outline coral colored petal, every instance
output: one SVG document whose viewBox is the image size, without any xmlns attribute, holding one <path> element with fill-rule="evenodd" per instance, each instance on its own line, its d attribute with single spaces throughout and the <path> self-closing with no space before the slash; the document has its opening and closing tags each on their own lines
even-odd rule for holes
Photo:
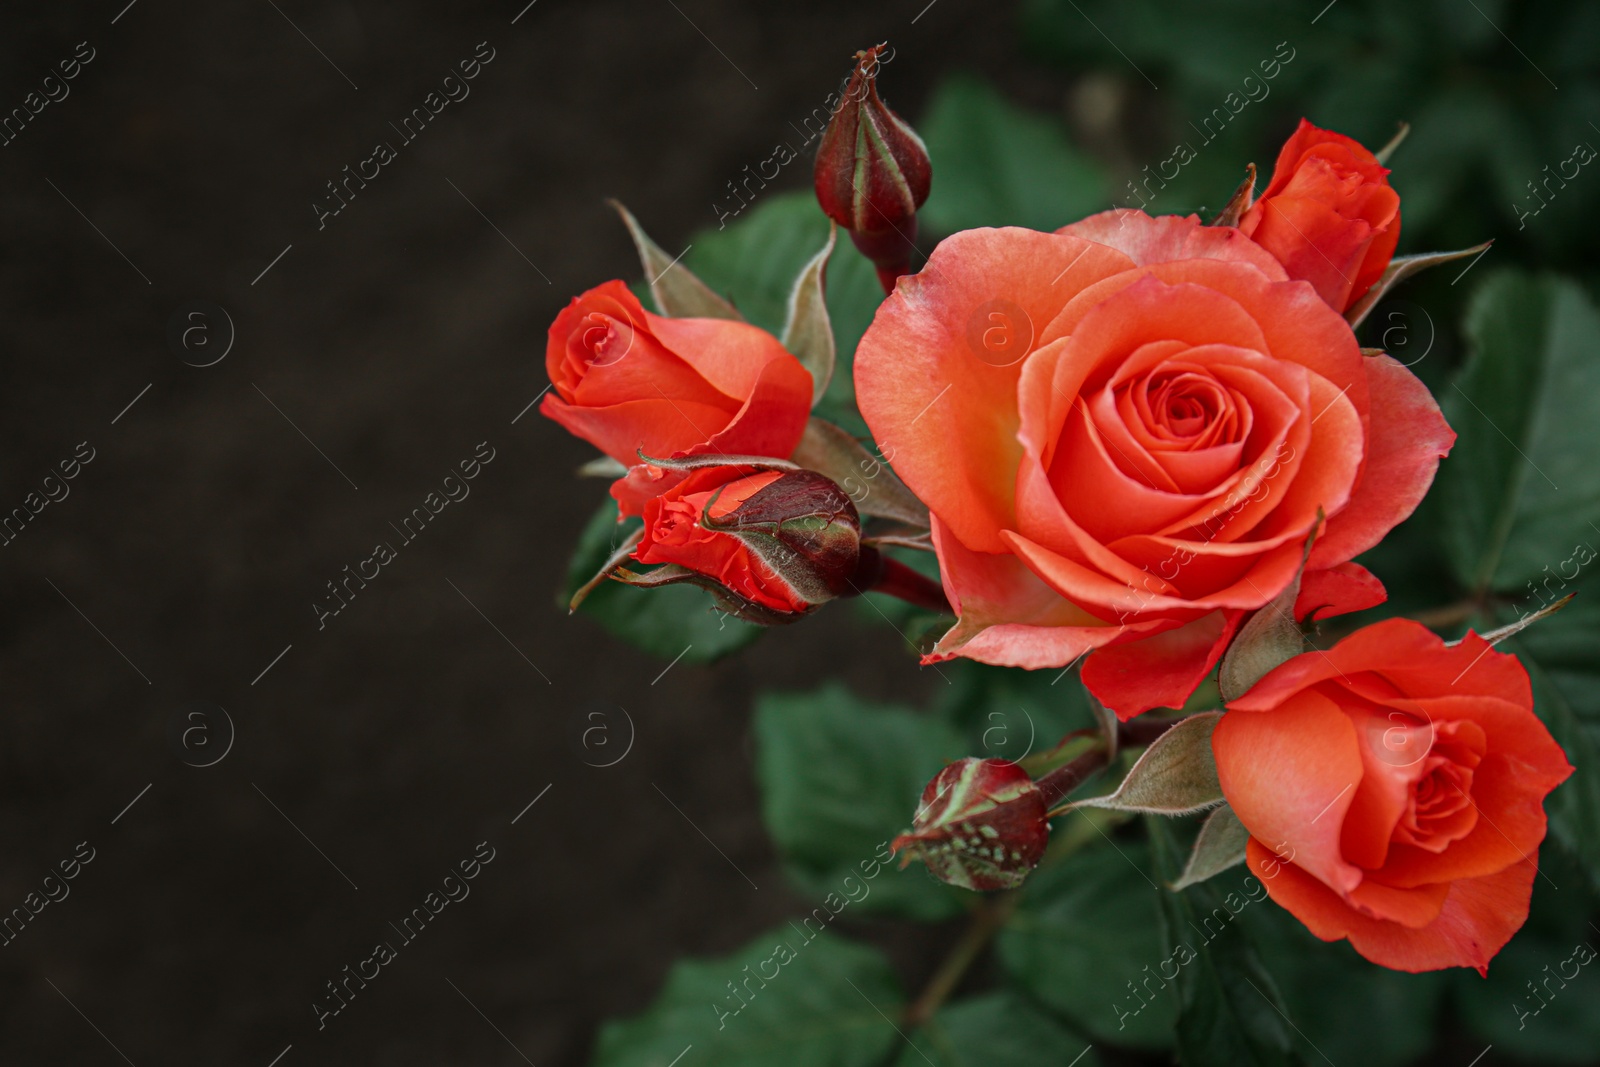
<svg viewBox="0 0 1600 1067">
<path fill-rule="evenodd" d="M 575 435 L 588 441 L 626 466 L 639 463 L 638 450 L 643 449 L 647 455 L 666 457 L 694 447 L 728 424 L 728 413 L 720 409 L 687 402 L 673 403 L 656 400 L 639 400 L 598 408 L 569 405 L 552 393 L 545 396 L 539 411 Z"/>
<path fill-rule="evenodd" d="M 1181 260 L 1212 259 L 1246 263 L 1257 268 L 1272 280 L 1287 280 L 1283 266 L 1271 255 L 1233 228 L 1204 226 L 1196 216 L 1149 216 L 1139 210 L 1123 208 L 1105 211 L 1066 226 L 1056 232 L 1091 240 L 1120 250 L 1140 266 Z"/>
<path fill-rule="evenodd" d="M 1084 686 L 1123 722 L 1156 707 L 1181 708 L 1215 666 L 1242 618 L 1242 612 L 1213 612 L 1178 628 L 1097 649 L 1085 662 L 1081 674 Z"/>
<path fill-rule="evenodd" d="M 1341 827 L 1364 772 L 1356 734 L 1348 717 L 1328 698 L 1316 692 L 1304 692 L 1265 713 L 1242 712 L 1231 706 L 1213 732 L 1212 745 L 1222 789 L 1237 816 L 1253 836 L 1328 886 L 1347 894 L 1361 882 L 1362 872 L 1342 858 Z"/>
<path fill-rule="evenodd" d="M 1471 967 L 1486 975 L 1489 962 L 1526 921 L 1537 864 L 1535 856 L 1490 875 L 1454 882 L 1437 919 L 1422 928 L 1413 928 L 1363 915 L 1311 875 L 1292 864 L 1281 863 L 1259 840 L 1252 839 L 1247 846 L 1247 863 L 1263 881 L 1273 899 L 1306 925 L 1313 934 L 1323 941 L 1348 939 L 1357 952 L 1372 962 L 1388 968 L 1415 973 L 1459 966 Z"/>
<path fill-rule="evenodd" d="M 757 374 L 744 404 L 722 431 L 707 439 L 704 446 L 692 448 L 690 454 L 760 455 L 786 459 L 799 443 L 809 418 L 812 393 L 812 377 L 793 357 L 770 360 Z"/>
<path fill-rule="evenodd" d="M 1265 250 L 1278 257 L 1291 277 L 1309 282 L 1331 309 L 1341 310 L 1349 305 L 1369 242 L 1374 238 L 1374 229 L 1361 219 L 1346 219 L 1325 201 L 1283 194 L 1259 203 L 1250 236 Z"/>
<path fill-rule="evenodd" d="M 1324 652 L 1296 656 L 1262 678 L 1252 689 L 1229 705 L 1248 711 L 1266 711 L 1297 691 L 1330 679 L 1344 679 L 1366 672 L 1393 679 L 1394 692 L 1444 692 L 1471 675 L 1471 694 L 1491 696 L 1532 709 L 1531 690 L 1527 674 L 1514 656 L 1493 650 L 1472 633 L 1453 647 L 1417 621 L 1392 617 L 1362 628 Z"/>
<path fill-rule="evenodd" d="M 1366 459 L 1352 499 L 1340 512 L 1331 515 L 1325 532 L 1314 547 L 1310 562 L 1313 567 L 1347 561 L 1376 545 L 1392 528 L 1412 514 L 1432 484 L 1440 459 L 1449 453 L 1456 436 L 1446 422 L 1430 391 L 1406 368 L 1387 355 L 1364 357 L 1370 406 Z"/>
<path fill-rule="evenodd" d="M 1349 893 L 1346 899 L 1356 910 L 1367 917 L 1397 923 L 1405 927 L 1418 928 L 1428 925 L 1439 917 L 1450 892 L 1450 884 L 1444 883 L 1402 889 L 1382 884 L 1369 878 Z"/>
<path fill-rule="evenodd" d="M 1115 640 L 1129 632 L 1149 632 L 1163 624 L 1147 622 L 1128 627 L 1104 623 L 1071 604 L 1031 573 L 1023 562 L 1013 555 L 980 553 L 965 547 L 937 517 L 933 518 L 932 531 L 946 593 L 961 618 L 924 660 L 929 663 L 960 656 L 992 664 L 1033 669 L 1065 667 L 1089 650 Z"/>
<path fill-rule="evenodd" d="M 787 364 L 805 378 L 808 403 L 811 389 L 811 376 L 794 356 L 771 334 L 751 324 L 723 319 L 699 318 L 667 318 L 644 312 L 651 330 L 662 343 L 691 366 L 713 386 L 731 396 L 746 396 L 773 361 Z"/>
<path fill-rule="evenodd" d="M 1302 578 L 1301 589 L 1294 608 L 1294 617 L 1298 620 L 1329 618 L 1368 609 L 1387 601 L 1387 593 L 1380 580 L 1364 567 L 1355 563 L 1342 563 L 1333 567 L 1308 571 Z"/>
<path fill-rule="evenodd" d="M 1021 447 L 1017 440 L 1017 381 L 1040 328 L 1053 317 L 1067 295 L 1132 265 L 1122 253 L 1075 238 L 1011 228 L 968 230 L 941 241 L 920 273 L 900 279 L 860 342 L 855 355 L 855 375 L 859 407 L 878 444 L 893 457 L 898 475 L 963 542 L 980 551 L 1003 551 L 999 530 L 1013 525 L 1012 496 Z"/>
</svg>

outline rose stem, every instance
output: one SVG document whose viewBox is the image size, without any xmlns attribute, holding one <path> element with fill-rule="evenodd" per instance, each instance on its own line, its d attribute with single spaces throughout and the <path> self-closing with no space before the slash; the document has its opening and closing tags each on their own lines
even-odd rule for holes
<svg viewBox="0 0 1600 1067">
<path fill-rule="evenodd" d="M 881 572 L 868 590 L 893 596 L 917 606 L 945 614 L 954 613 L 940 585 L 905 564 L 883 555 Z"/>
<path fill-rule="evenodd" d="M 921 993 L 905 1013 L 904 1020 L 908 1027 L 921 1026 L 929 1021 L 955 989 L 969 968 L 983 952 L 992 938 L 1004 925 L 1015 909 L 1020 894 L 1008 892 L 983 899 L 974 912 L 969 926 L 934 973 Z"/>
<path fill-rule="evenodd" d="M 1015 910 L 1021 894 L 1014 891 L 987 896 L 980 902 L 966 931 L 941 963 L 921 993 L 905 1013 L 904 1020 L 908 1026 L 920 1026 L 929 1021 Z M 1102 745 L 1078 757 L 1035 781 L 1045 798 L 1047 809 L 1052 809 L 1084 781 L 1108 765 L 1108 750 Z M 1149 745 L 1180 720 L 1173 718 L 1145 716 L 1118 725 L 1118 740 L 1121 748 Z"/>
</svg>

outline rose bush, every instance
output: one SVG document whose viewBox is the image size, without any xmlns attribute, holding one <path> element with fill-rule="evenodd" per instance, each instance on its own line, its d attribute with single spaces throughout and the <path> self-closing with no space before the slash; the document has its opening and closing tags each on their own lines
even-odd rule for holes
<svg viewBox="0 0 1600 1067">
<path fill-rule="evenodd" d="M 1340 134 L 1319 128 L 1304 119 L 1280 152 L 1268 187 L 1238 222 L 1240 230 L 1274 255 L 1292 278 L 1309 281 L 1333 309 L 1342 312 L 1359 300 L 1383 274 L 1397 246 L 1400 228 L 1399 196 L 1388 184 L 1388 170 L 1359 142 Z"/>
<path fill-rule="evenodd" d="M 1464 965 L 1486 972 L 1488 962 L 1525 921 L 1546 823 L 1543 799 L 1574 770 L 1533 710 L 1528 674 L 1515 657 L 1494 651 L 1473 633 L 1452 647 L 1414 620 L 1390 619 L 1362 629 L 1326 651 L 1291 658 L 1230 704 L 1211 738 L 1220 782 L 1233 811 L 1251 834 L 1246 860 L 1276 900 L 1323 940 L 1347 939 L 1360 954 L 1379 965 L 1412 972 Z"/>
<path fill-rule="evenodd" d="M 648 312 L 622 281 L 609 281 L 575 298 L 555 319 L 548 332 L 546 369 L 555 390 L 542 401 L 541 412 L 630 469 L 611 489 L 625 517 L 641 514 L 645 502 L 680 481 L 682 474 L 641 463 L 640 454 L 661 459 L 706 454 L 789 456 L 803 433 L 812 400 L 812 375 L 771 334 L 745 322 L 710 318 L 669 318 Z"/>
<path fill-rule="evenodd" d="M 1125 718 L 1157 706 L 1180 706 L 1216 662 L 1243 614 L 1268 602 L 1294 579 L 1308 535 L 1326 519 L 1312 552 L 1302 609 L 1350 610 L 1382 601 L 1377 580 L 1349 562 L 1415 509 L 1454 438 L 1428 390 L 1387 355 L 1363 356 L 1350 327 L 1306 282 L 1292 281 L 1276 258 L 1236 229 L 1122 209 L 1097 215 L 1052 234 L 1012 228 L 967 230 L 941 242 L 920 274 L 900 280 L 858 346 L 855 369 L 859 406 L 881 449 L 894 449 L 897 472 L 929 507 L 943 581 L 960 618 L 927 659 L 965 656 L 999 665 L 1060 669 L 1090 652 L 1082 678 L 1100 700 Z"/>
</svg>

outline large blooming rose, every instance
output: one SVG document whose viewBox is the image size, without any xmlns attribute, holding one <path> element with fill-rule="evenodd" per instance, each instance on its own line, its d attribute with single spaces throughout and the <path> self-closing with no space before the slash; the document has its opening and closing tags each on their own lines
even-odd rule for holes
<svg viewBox="0 0 1600 1067">
<path fill-rule="evenodd" d="M 555 391 L 543 401 L 541 412 L 632 470 L 612 487 L 624 515 L 639 515 L 645 502 L 681 480 L 681 475 L 641 464 L 638 452 L 657 459 L 703 454 L 754 455 L 787 458 L 800 440 L 811 408 L 812 380 L 808 370 L 771 335 L 751 324 L 723 319 L 662 317 L 646 311 L 623 281 L 610 281 L 579 296 L 559 314 L 549 330 L 545 365 Z"/>
<path fill-rule="evenodd" d="M 1346 938 L 1367 960 L 1412 973 L 1459 965 L 1481 971 L 1526 919 L 1539 848 L 1547 827 L 1542 801 L 1573 769 L 1533 712 L 1528 676 L 1515 657 L 1495 652 L 1472 633 L 1453 648 L 1415 621 L 1392 619 L 1363 629 L 1326 652 L 1303 653 L 1278 668 L 1233 702 L 1211 739 L 1223 793 L 1251 835 L 1247 859 L 1275 899 L 1324 941 Z"/>
<path fill-rule="evenodd" d="M 1429 392 L 1388 356 L 1363 356 L 1349 327 L 1306 283 L 1290 281 L 1277 260 L 1234 228 L 1203 227 L 1196 220 L 1115 210 L 1051 233 L 978 228 L 942 241 L 921 273 L 901 280 L 860 343 L 854 367 L 860 410 L 897 472 L 930 508 L 945 588 L 960 617 L 929 659 L 961 655 L 1001 665 L 1059 669 L 1098 648 L 1083 667 L 1084 682 L 1124 719 L 1155 706 L 1180 706 L 1212 667 L 1243 614 L 1268 602 L 1294 579 L 1309 534 L 1327 517 L 1313 550 L 1303 607 L 1345 610 L 1382 600 L 1381 585 L 1348 560 L 1372 546 L 1419 503 L 1453 437 Z"/>
<path fill-rule="evenodd" d="M 1316 127 L 1304 119 L 1279 154 L 1268 188 L 1240 220 L 1239 228 L 1282 262 L 1290 277 L 1310 281 L 1332 308 L 1342 312 L 1360 299 L 1385 271 L 1396 249 L 1400 228 L 1399 196 L 1388 184 L 1388 170 L 1359 141 Z"/>
</svg>

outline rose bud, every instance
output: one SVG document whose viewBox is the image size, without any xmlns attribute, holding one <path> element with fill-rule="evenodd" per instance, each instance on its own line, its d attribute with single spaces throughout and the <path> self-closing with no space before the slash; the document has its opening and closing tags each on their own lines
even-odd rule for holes
<svg viewBox="0 0 1600 1067">
<path fill-rule="evenodd" d="M 826 601 L 850 591 L 860 556 L 860 519 L 848 495 L 827 477 L 809 470 L 754 470 L 750 465 L 701 467 L 645 505 L 643 538 L 632 557 L 640 563 L 672 565 L 645 573 L 619 576 L 631 585 L 660 585 L 686 581 L 710 589 L 732 615 L 765 624 L 792 621 Z"/>
<path fill-rule="evenodd" d="M 1273 898 L 1325 942 L 1346 939 L 1359 954 L 1380 966 L 1411 972 L 1468 966 L 1482 972 L 1525 920 L 1547 822 L 1543 801 L 1574 769 L 1533 710 L 1529 676 L 1515 657 L 1495 651 L 1474 633 L 1451 646 L 1416 621 L 1394 618 L 1366 627 L 1327 650 L 1297 655 L 1233 700 L 1211 736 L 1219 780 L 1233 813 L 1250 833 L 1245 860 Z"/>
<path fill-rule="evenodd" d="M 1399 195 L 1388 185 L 1388 171 L 1372 152 L 1351 138 L 1316 127 L 1305 119 L 1280 152 L 1270 182 L 1260 198 L 1242 215 L 1237 227 L 1278 259 L 1292 279 L 1308 281 L 1334 310 L 1344 313 L 1380 278 L 1394 254 L 1400 230 Z"/>
<path fill-rule="evenodd" d="M 645 500 L 673 485 L 678 475 L 640 463 L 639 452 L 664 458 L 710 452 L 787 457 L 799 442 L 811 409 L 812 381 L 808 370 L 770 334 L 748 323 L 724 319 L 663 317 L 647 312 L 623 281 L 610 281 L 579 296 L 558 315 L 549 331 L 545 364 L 553 386 L 540 411 L 632 470 L 611 487 L 625 517 L 640 514 Z"/>
<path fill-rule="evenodd" d="M 895 278 L 907 272 L 916 234 L 916 212 L 929 196 L 932 168 L 924 143 L 909 124 L 888 108 L 878 96 L 876 81 L 884 44 L 856 53 L 857 64 L 820 142 L 814 173 L 815 187 L 820 205 L 829 218 L 849 230 L 856 247 L 874 263 L 886 292 L 892 291 Z"/>
<path fill-rule="evenodd" d="M 912 829 L 894 838 L 891 849 L 904 852 L 902 868 L 913 859 L 921 859 L 940 881 L 978 892 L 1019 887 L 1043 856 L 1048 840 L 1047 804 L 1043 794 L 1022 768 L 1009 760 L 968 758 L 949 764 L 925 786 Z"/>
</svg>

